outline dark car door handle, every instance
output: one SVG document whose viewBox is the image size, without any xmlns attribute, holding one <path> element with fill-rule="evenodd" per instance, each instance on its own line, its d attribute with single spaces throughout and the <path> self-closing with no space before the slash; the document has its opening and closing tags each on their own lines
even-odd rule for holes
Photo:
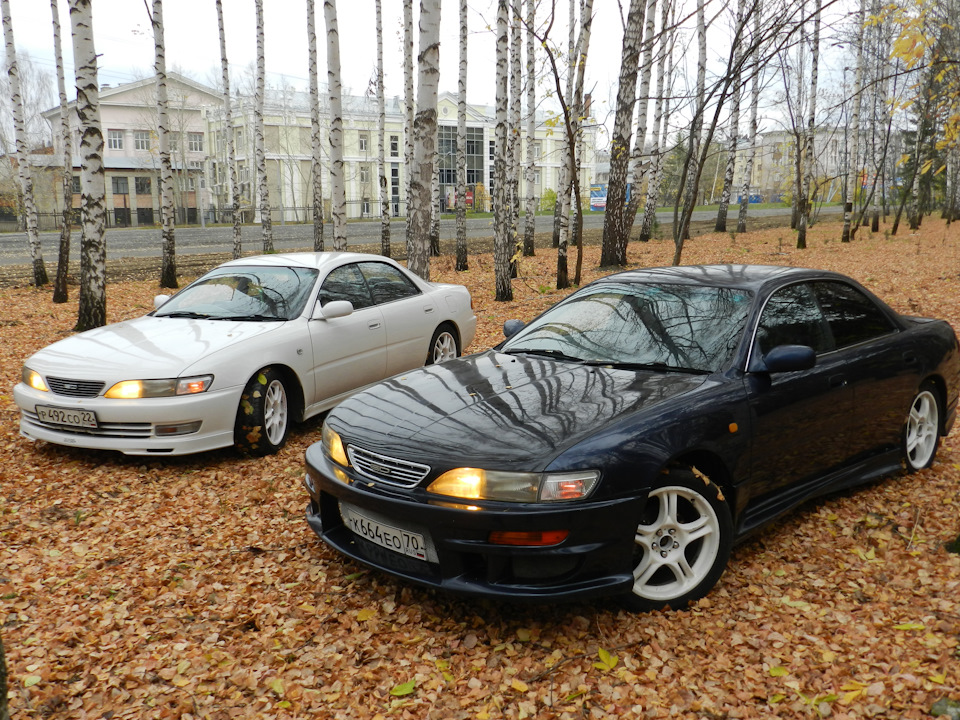
<svg viewBox="0 0 960 720">
<path fill-rule="evenodd" d="M 847 378 L 843 375 L 835 375 L 829 378 L 829 385 L 836 388 L 843 387 L 847 385 Z"/>
<path fill-rule="evenodd" d="M 909 365 L 913 365 L 917 363 L 917 357 L 914 353 L 910 352 L 904 352 L 902 356 L 905 364 Z"/>
</svg>

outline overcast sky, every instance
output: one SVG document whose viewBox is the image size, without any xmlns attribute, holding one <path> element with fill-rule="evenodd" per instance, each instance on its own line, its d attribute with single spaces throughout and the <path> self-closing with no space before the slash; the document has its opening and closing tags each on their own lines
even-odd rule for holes
<svg viewBox="0 0 960 720">
<path fill-rule="evenodd" d="M 93 0 L 94 28 L 101 84 L 115 85 L 152 75 L 154 57 L 153 40 L 144 0 Z M 167 68 L 209 84 L 220 76 L 219 40 L 214 0 L 165 0 L 163 9 Z M 305 0 L 264 0 L 265 52 L 268 84 L 279 85 L 284 77 L 288 83 L 306 90 L 308 80 Z M 375 0 L 338 0 L 343 91 L 363 95 L 374 72 L 376 60 Z M 473 103 L 492 104 L 494 99 L 494 38 L 489 26 L 496 24 L 494 0 L 471 0 L 469 26 L 468 100 Z M 608 86 L 617 84 L 622 30 L 617 0 L 597 0 L 588 74 L 588 88 L 593 87 L 596 102 L 606 100 Z M 50 4 L 47 0 L 10 0 L 18 52 L 26 51 L 44 69 L 54 74 Z M 235 76 L 256 62 L 255 8 L 253 0 L 223 0 L 228 57 Z M 403 94 L 402 57 L 402 0 L 382 0 L 387 97 Z M 440 91 L 457 92 L 458 52 L 458 2 L 444 0 L 442 10 L 441 63 Z M 321 82 L 326 80 L 326 50 L 322 0 L 316 0 L 319 69 Z M 67 1 L 59 0 L 68 86 L 73 72 Z M 551 34 L 566 46 L 566 2 L 557 2 L 559 19 Z M 415 2 L 415 25 L 419 2 Z"/>
</svg>

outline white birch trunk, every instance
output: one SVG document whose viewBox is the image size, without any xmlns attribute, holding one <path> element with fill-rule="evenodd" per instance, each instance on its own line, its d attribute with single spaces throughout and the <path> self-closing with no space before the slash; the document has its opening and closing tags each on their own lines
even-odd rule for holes
<svg viewBox="0 0 960 720">
<path fill-rule="evenodd" d="M 413 238 L 412 215 L 412 205 L 414 166 L 414 116 L 415 110 L 413 68 L 413 0 L 403 0 L 403 18 L 404 28 L 403 32 L 404 56 L 403 64 L 404 70 L 404 155 L 405 193 L 406 206 L 405 210 L 406 224 L 406 234 L 405 238 L 408 258 L 412 249 Z"/>
<path fill-rule="evenodd" d="M 263 252 L 270 253 L 274 252 L 272 229 L 272 222 L 264 143 L 264 121 L 263 117 L 265 82 L 264 32 L 263 17 L 263 0 L 255 0 L 255 7 L 257 27 L 257 42 L 256 81 L 254 104 L 254 148 L 258 179 L 259 203 L 261 218 Z"/>
<path fill-rule="evenodd" d="M 378 139 L 378 178 L 381 222 L 381 254 L 387 257 L 391 257 L 390 214 L 384 143 L 385 129 L 385 73 L 383 57 L 383 33 L 381 0 L 376 0 L 377 72 Z"/>
<path fill-rule="evenodd" d="M 315 0 L 307 0 L 307 26 L 309 86 L 311 117 L 311 190 L 313 210 L 313 250 L 319 252 L 324 250 L 324 229 L 322 179 L 322 144 L 320 120 L 320 107 L 316 28 Z M 379 22 L 380 0 L 377 1 L 378 22 Z M 379 40 L 380 27 L 378 23 L 378 40 Z"/>
<path fill-rule="evenodd" d="M 583 256 L 582 249 L 582 235 L 583 223 L 581 203 L 580 181 L 582 150 L 582 124 L 588 113 L 585 107 L 584 90 L 585 72 L 591 33 L 593 13 L 593 0 L 584 0 L 581 7 L 580 28 L 576 45 L 576 76 L 574 88 L 571 123 L 574 142 L 573 152 L 568 155 L 569 171 L 571 179 L 571 195 L 574 215 L 573 220 L 572 238 L 578 250 L 574 281 L 575 285 L 580 286 Z"/>
<path fill-rule="evenodd" d="M 176 266 L 173 173 L 169 142 L 168 109 L 162 5 L 162 0 L 153 0 L 152 23 L 155 48 L 155 66 L 158 121 L 158 139 L 160 162 L 160 202 L 162 237 L 162 258 L 160 278 L 160 286 L 164 288 L 178 288 Z"/>
<path fill-rule="evenodd" d="M 640 86 L 638 96 L 638 120 L 632 160 L 632 189 L 623 223 L 624 228 L 622 238 L 623 243 L 628 242 L 639 206 L 641 194 L 641 180 L 645 176 L 649 179 L 649 159 L 645 151 L 647 123 L 650 99 L 649 97 L 653 63 L 656 0 L 648 0 L 646 11 L 646 23 L 643 44 L 643 56 L 640 73 Z"/>
<path fill-rule="evenodd" d="M 440 231 L 441 201 L 439 173 L 435 162 L 431 178 L 431 197 L 432 195 L 429 241 L 429 250 L 431 258 L 440 256 Z M 439 125 L 435 123 L 434 149 L 438 148 L 439 144 Z"/>
<path fill-rule="evenodd" d="M 526 0 L 526 62 L 527 68 L 526 85 L 526 101 L 527 115 L 526 138 L 527 147 L 526 162 L 526 188 L 527 192 L 523 244 L 523 256 L 535 256 L 535 244 L 534 246 L 537 199 L 535 182 L 536 166 L 536 158 L 534 154 L 534 148 L 536 128 L 536 69 L 534 36 L 536 0 Z"/>
<path fill-rule="evenodd" d="M 601 266 L 626 265 L 626 242 L 623 236 L 626 210 L 626 189 L 630 158 L 633 112 L 636 99 L 637 76 L 645 8 L 643 0 L 631 0 L 624 34 L 621 66 L 619 78 L 614 127 L 611 137 L 610 158 L 610 169 L 600 262 Z"/>
<path fill-rule="evenodd" d="M 221 60 L 221 72 L 223 88 L 224 118 L 223 126 L 226 149 L 226 175 L 232 211 L 233 229 L 233 239 L 232 256 L 235 260 L 242 255 L 242 240 L 240 210 L 240 194 L 236 171 L 236 157 L 230 88 L 229 67 L 226 50 L 226 43 L 222 4 L 222 0 L 216 0 Z"/>
<path fill-rule="evenodd" d="M 651 141 L 651 168 L 647 175 L 647 193 L 639 240 L 647 243 L 652 235 L 657 203 L 659 199 L 659 188 L 662 176 L 663 153 L 661 142 L 665 145 L 668 140 L 664 118 L 669 116 L 669 101 L 665 96 L 665 78 L 672 75 L 672 61 L 674 30 L 667 30 L 671 4 L 670 0 L 664 0 L 661 4 L 660 33 L 660 56 L 658 62 L 655 108 Z M 664 68 L 669 64 L 670 68 L 669 75 Z"/>
<path fill-rule="evenodd" d="M 510 232 L 512 247 L 512 258 L 516 256 L 521 249 L 518 231 L 519 223 L 519 181 L 521 161 L 520 132 L 521 104 L 521 54 L 520 7 L 518 2 L 514 2 L 511 9 L 510 42 L 510 102 L 508 120 L 509 124 L 508 135 L 508 174 L 509 180 L 508 193 Z M 517 269 L 515 259 L 511 264 L 511 274 L 515 278 Z"/>
<path fill-rule="evenodd" d="M 331 183 L 333 250 L 338 251 L 345 251 L 347 246 L 346 231 L 346 206 L 343 145 L 342 90 L 341 82 L 339 37 L 336 4 L 335 0 L 324 0 L 324 11 L 327 39 L 327 64 L 330 117 L 329 139 L 330 145 L 330 177 Z"/>
<path fill-rule="evenodd" d="M 467 86 L 468 14 L 467 0 L 459 0 L 459 52 L 458 97 L 457 156 L 456 240 L 456 270 L 461 272 L 468 270 L 468 259 L 466 229 L 466 98 Z"/>
<path fill-rule="evenodd" d="M 862 107 L 864 68 L 864 34 L 867 0 L 860 0 L 857 18 L 856 63 L 854 85 L 853 109 L 851 115 L 850 139 L 847 144 L 848 159 L 847 174 L 845 181 L 845 196 L 844 219 L 841 241 L 848 242 L 854 238 L 857 226 L 852 222 L 856 205 L 856 189 L 860 187 L 859 181 L 861 168 L 859 152 L 860 140 L 860 119 Z"/>
<path fill-rule="evenodd" d="M 430 280 L 430 231 L 433 212 L 431 191 L 435 170 L 437 123 L 437 103 L 440 69 L 439 64 L 440 0 L 421 0 L 419 20 L 419 40 L 417 106 L 413 125 L 414 131 L 414 150 L 410 220 L 411 233 L 408 257 L 408 268 L 425 280 Z"/>
<path fill-rule="evenodd" d="M 760 36 L 762 19 L 762 9 L 761 0 L 755 0 L 753 40 L 755 44 L 754 67 L 753 74 L 751 78 L 751 96 L 749 130 L 749 148 L 744 170 L 744 177 L 741 189 L 741 198 L 738 216 L 737 233 L 746 232 L 752 175 L 757 149 L 758 118 L 760 79 L 762 71 L 760 64 L 760 48 L 758 41 Z"/>
<path fill-rule="evenodd" d="M 0 10 L 5 41 L 14 129 L 16 153 L 16 161 L 22 197 L 27 239 L 32 261 L 34 286 L 39 287 L 49 282 L 42 257 L 31 167 L 29 163 L 29 149 L 27 145 L 24 111 L 10 9 L 8 0 L 0 0 Z"/>
<path fill-rule="evenodd" d="M 734 51 L 733 87 L 729 125 L 728 154 L 715 229 L 718 232 L 725 232 L 727 228 L 727 217 L 731 196 L 739 138 L 739 123 L 741 100 L 741 83 L 743 54 L 742 49 L 745 41 L 744 24 L 745 0 L 738 0 L 734 33 L 735 53 Z"/>
<path fill-rule="evenodd" d="M 801 249 L 806 247 L 806 235 L 810 222 L 814 174 L 814 170 L 816 162 L 814 145 L 818 75 L 821 8 L 821 0 L 815 0 L 814 23 L 811 58 L 811 77 L 807 126 L 804 144 L 804 171 L 800 199 L 797 247 Z"/>
<path fill-rule="evenodd" d="M 98 72 L 92 20 L 92 0 L 69 0 L 77 94 L 76 106 L 80 135 L 82 229 L 78 321 L 75 329 L 81 331 L 103 326 L 106 322 L 105 173 L 103 163 L 103 137 L 100 121 Z"/>
<path fill-rule="evenodd" d="M 71 138 L 63 61 L 59 12 L 57 0 L 51 0 L 51 7 L 58 92 L 60 107 L 60 137 L 63 158 L 62 189 L 63 204 L 58 252 L 58 262 L 52 302 L 61 303 L 68 301 L 67 279 L 68 281 L 71 231 L 73 211 L 72 172 L 73 166 L 71 146 Z"/>
<path fill-rule="evenodd" d="M 557 287 L 561 289 L 569 287 L 568 260 L 572 182 L 569 139 L 565 131 L 560 139 L 563 156 L 559 173 L 559 210 L 556 229 L 558 254 Z M 576 0 L 568 0 L 568 29 L 567 78 L 564 97 L 568 108 L 573 104 L 576 61 Z"/>
<path fill-rule="evenodd" d="M 507 0 L 498 0 L 496 32 L 496 112 L 493 204 L 494 214 L 494 253 L 495 299 L 499 301 L 509 301 L 513 299 L 510 268 L 511 248 L 511 240 L 509 232 L 509 221 L 507 165 L 508 79 L 508 13 Z"/>
</svg>

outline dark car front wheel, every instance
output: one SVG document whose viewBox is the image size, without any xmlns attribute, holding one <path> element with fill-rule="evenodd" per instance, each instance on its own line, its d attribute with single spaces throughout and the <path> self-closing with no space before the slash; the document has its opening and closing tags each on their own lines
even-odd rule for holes
<svg viewBox="0 0 960 720">
<path fill-rule="evenodd" d="M 929 467 L 934 462 L 939 442 L 939 427 L 940 411 L 938 393 L 932 385 L 926 383 L 919 391 L 910 407 L 903 430 L 903 454 L 908 472 L 914 472 Z"/>
<path fill-rule="evenodd" d="M 660 477 L 664 484 L 651 491 L 643 515 L 635 531 L 633 562 L 634 583 L 631 593 L 624 598 L 625 605 L 633 610 L 645 611 L 666 608 L 680 609 L 707 594 L 717 581 L 725 568 L 732 545 L 732 522 L 729 507 L 720 488 L 700 472 L 691 468 L 672 468 Z"/>
<path fill-rule="evenodd" d="M 234 437 L 236 446 L 245 454 L 259 456 L 275 453 L 285 444 L 290 427 L 290 406 L 282 375 L 270 367 L 261 370 L 250 379 L 243 392 L 237 414 Z"/>
</svg>

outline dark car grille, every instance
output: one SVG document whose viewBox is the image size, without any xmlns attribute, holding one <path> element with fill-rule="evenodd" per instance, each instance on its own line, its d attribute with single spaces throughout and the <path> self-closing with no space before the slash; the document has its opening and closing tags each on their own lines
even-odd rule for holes
<svg viewBox="0 0 960 720">
<path fill-rule="evenodd" d="M 429 466 L 394 458 L 376 453 L 350 445 L 347 451 L 352 466 L 362 475 L 385 484 L 407 488 L 415 486 L 426 477 L 430 470 Z"/>
<path fill-rule="evenodd" d="M 96 381 L 88 381 L 82 380 L 47 377 L 46 382 L 51 391 L 55 394 L 65 396 L 80 398 L 90 398 L 98 396 L 103 389 L 105 383 Z"/>
</svg>

